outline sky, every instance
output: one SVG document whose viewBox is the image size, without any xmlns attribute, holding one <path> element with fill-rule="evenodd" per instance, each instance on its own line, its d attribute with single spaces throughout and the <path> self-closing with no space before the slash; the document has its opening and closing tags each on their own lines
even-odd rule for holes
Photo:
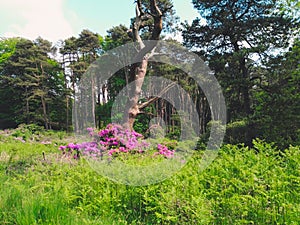
<svg viewBox="0 0 300 225">
<path fill-rule="evenodd" d="M 110 0 L 106 1 L 102 0 L 19 0 L 0 0 L 0 37 L 23 37 L 33 40 L 40 36 L 54 43 L 59 40 L 63 40 L 72 36 L 77 36 L 84 29 L 88 29 L 105 37 L 107 30 L 122 23 L 129 27 L 130 23 L 130 18 L 134 17 L 135 13 L 134 0 Z M 187 20 L 189 23 L 199 15 L 193 7 L 191 0 L 173 0 L 175 10 L 181 21 Z"/>
</svg>

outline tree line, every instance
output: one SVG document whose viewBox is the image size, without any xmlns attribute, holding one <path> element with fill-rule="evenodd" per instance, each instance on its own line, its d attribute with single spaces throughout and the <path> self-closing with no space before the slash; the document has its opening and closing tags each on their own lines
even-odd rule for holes
<svg viewBox="0 0 300 225">
<path fill-rule="evenodd" d="M 54 46 L 48 41 L 41 38 L 32 41 L 22 38 L 1 38 L 0 46 L 0 128 L 10 128 L 22 123 L 33 123 L 41 125 L 48 129 L 72 130 L 72 111 L 76 86 L 89 66 L 99 57 L 114 48 L 130 42 L 155 38 L 162 39 L 168 34 L 180 29 L 183 37 L 183 44 L 171 40 L 167 40 L 184 46 L 199 55 L 209 66 L 220 83 L 226 100 L 228 121 L 225 141 L 232 143 L 244 143 L 250 146 L 253 139 L 257 137 L 276 143 L 281 147 L 291 144 L 300 144 L 299 113 L 300 109 L 299 82 L 300 73 L 299 68 L 300 53 L 299 24 L 299 7 L 296 2 L 291 1 L 287 3 L 272 0 L 262 1 L 225 0 L 219 1 L 193 0 L 193 5 L 205 22 L 196 17 L 191 24 L 185 22 L 179 26 L 176 13 L 170 0 L 148 1 L 137 1 L 137 11 L 135 17 L 131 19 L 131 26 L 119 25 L 108 30 L 105 36 L 84 29 L 77 37 L 71 37 Z M 200 130 L 203 141 L 208 137 L 211 118 L 211 113 L 206 97 L 194 81 L 180 70 L 171 66 L 153 62 L 147 62 L 147 76 L 162 76 L 178 83 L 189 95 L 199 114 Z M 129 68 L 123 68 L 102 85 L 93 90 L 95 101 L 95 118 L 97 127 L 101 127 L 110 122 L 110 112 L 114 101 L 120 90 L 134 80 Z M 134 117 L 134 129 L 140 132 L 147 132 L 146 124 L 154 117 L 160 117 L 165 121 L 168 137 L 175 137 L 179 135 L 180 122 L 176 109 L 167 101 L 158 98 L 146 105 L 141 113 L 136 113 Z M 162 26 L 159 34 L 154 35 L 158 30 L 154 22 L 161 22 Z"/>
</svg>

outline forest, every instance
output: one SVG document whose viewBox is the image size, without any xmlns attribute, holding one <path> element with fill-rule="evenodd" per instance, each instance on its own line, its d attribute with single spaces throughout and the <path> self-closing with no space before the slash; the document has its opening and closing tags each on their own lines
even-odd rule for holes
<svg viewBox="0 0 300 225">
<path fill-rule="evenodd" d="M 163 30 L 160 39 L 178 29 L 182 29 L 183 41 L 182 45 L 200 55 L 214 73 L 221 86 L 226 101 L 227 113 L 227 122 L 226 143 L 245 143 L 250 146 L 253 139 L 260 138 L 270 142 L 274 142 L 281 147 L 286 147 L 290 144 L 299 144 L 299 34 L 299 19 L 288 10 L 276 11 L 279 6 L 271 1 L 243 4 L 238 1 L 228 2 L 226 10 L 221 4 L 211 3 L 204 1 L 194 1 L 194 6 L 205 19 L 207 24 L 201 24 L 199 19 L 195 19 L 192 24 L 183 24 L 179 27 L 175 11 L 169 1 L 160 1 L 163 13 Z M 72 109 L 76 86 L 87 69 L 97 58 L 114 48 L 136 40 L 130 27 L 119 25 L 108 30 L 106 35 L 102 36 L 87 29 L 82 31 L 78 37 L 71 37 L 53 46 L 49 41 L 38 38 L 32 41 L 21 38 L 2 38 L 0 43 L 1 55 L 0 61 L 1 75 L 0 79 L 1 85 L 0 96 L 1 100 L 0 123 L 2 129 L 16 127 L 21 124 L 36 124 L 48 129 L 72 131 Z M 146 76 L 162 76 L 177 82 L 190 96 L 198 111 L 200 124 L 200 134 L 204 136 L 208 129 L 211 114 L 206 97 L 201 89 L 187 76 L 181 71 L 171 66 L 151 62 Z M 130 82 L 129 76 L 124 69 L 118 72 L 94 92 L 95 98 L 95 117 L 98 128 L 109 123 L 111 106 L 119 91 Z M 166 123 L 168 136 L 176 135 L 176 113 L 170 104 L 159 98 L 144 110 L 163 118 Z M 142 39 L 152 39 L 151 20 L 142 18 L 143 20 L 140 30 Z M 152 116 L 146 113 L 139 115 L 135 124 L 137 131 L 143 132 L 142 124 L 148 123 Z"/>
<path fill-rule="evenodd" d="M 77 35 L 54 43 L 40 37 L 30 40 L 20 37 L 0 38 L 0 171 L 0 224 L 225 224 L 299 224 L 300 212 L 300 3 L 294 0 L 220 0 L 192 0 L 192 5 L 200 14 L 191 23 L 180 21 L 171 0 L 135 0 L 136 14 L 127 19 L 132 22 L 129 27 L 121 24 L 113 27 L 104 34 L 95 33 L 87 28 Z M 206 93 L 190 75 L 174 65 L 151 60 L 161 42 L 183 49 L 200 58 L 209 69 L 220 85 L 226 108 L 226 122 L 218 127 L 224 130 L 224 138 L 217 157 L 205 170 L 197 172 L 213 131 L 219 119 Z M 189 126 L 196 129 L 197 140 L 189 162 L 180 158 L 182 169 L 169 179 L 158 178 L 159 174 L 154 171 L 146 185 L 130 185 L 130 176 L 137 176 L 145 182 L 149 177 L 138 172 L 126 170 L 126 182 L 119 183 L 99 175 L 84 156 L 108 161 L 108 170 L 115 160 L 142 167 L 160 162 L 162 174 L 166 173 L 179 152 L 189 148 L 190 143 L 181 139 L 184 133 L 193 132 L 184 127 L 181 115 L 182 109 L 195 111 L 197 124 Z M 124 66 L 107 79 L 100 74 L 91 78 L 88 97 L 91 103 L 91 112 L 84 111 L 78 116 L 78 109 L 84 108 L 78 100 L 80 86 L 94 66 L 102 59 L 123 46 L 134 46 L 137 61 Z M 155 96 L 146 93 L 142 88 L 152 79 L 161 79 L 162 92 Z M 162 98 L 176 83 L 186 95 L 177 94 L 176 98 L 181 104 L 179 109 L 166 98 Z M 121 93 L 126 97 L 127 105 L 121 113 L 112 116 L 115 105 Z M 74 138 L 74 134 L 87 129 L 93 141 L 83 143 Z M 92 116 L 93 126 L 87 126 L 77 118 Z M 114 123 L 116 117 L 123 122 L 119 125 Z M 122 92 L 131 84 L 133 89 Z M 179 31 L 180 39 L 173 38 Z M 156 128 L 154 136 L 150 126 Z M 150 84 L 153 91 L 158 87 Z M 149 152 L 143 149 L 150 145 Z"/>
</svg>

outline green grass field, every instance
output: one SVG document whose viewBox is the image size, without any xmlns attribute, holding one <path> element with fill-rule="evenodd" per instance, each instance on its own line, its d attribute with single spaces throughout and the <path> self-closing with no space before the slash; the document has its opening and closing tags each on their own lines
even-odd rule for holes
<svg viewBox="0 0 300 225">
<path fill-rule="evenodd" d="M 234 145 L 226 145 L 222 147 L 216 160 L 204 172 L 199 172 L 199 163 L 201 159 L 201 152 L 196 152 L 191 160 L 173 177 L 158 184 L 136 187 L 115 183 L 101 176 L 92 169 L 85 160 L 74 160 L 62 158 L 58 148 L 59 144 L 64 144 L 68 142 L 65 135 L 52 133 L 42 137 L 38 136 L 32 138 L 28 135 L 22 138 L 27 140 L 23 143 L 14 136 L 6 135 L 2 132 L 0 138 L 0 225 L 12 224 L 24 225 L 45 224 L 49 225 L 64 224 L 76 225 L 81 224 L 185 224 L 279 224 L 295 225 L 300 224 L 300 150 L 299 146 L 280 151 L 268 144 L 261 141 L 255 141 L 253 149 Z"/>
</svg>

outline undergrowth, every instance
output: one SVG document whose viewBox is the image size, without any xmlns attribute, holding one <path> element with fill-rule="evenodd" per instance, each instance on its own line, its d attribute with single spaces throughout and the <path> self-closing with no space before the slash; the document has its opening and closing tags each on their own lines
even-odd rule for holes
<svg viewBox="0 0 300 225">
<path fill-rule="evenodd" d="M 134 187 L 116 183 L 101 176 L 92 169 L 84 159 L 75 160 L 62 158 L 57 149 L 60 143 L 65 141 L 58 137 L 50 143 L 33 142 L 28 141 L 24 143 L 13 138 L 4 137 L 1 133 L 0 158 L 0 224 L 16 224 L 20 225 L 47 224 L 174 224 L 282 224 L 295 225 L 300 223 L 300 150 L 299 146 L 289 148 L 284 151 L 279 151 L 272 145 L 256 139 L 252 150 L 242 145 L 224 145 L 213 163 L 205 171 L 200 171 L 201 151 L 196 152 L 183 168 L 171 178 L 160 183 L 151 185 Z"/>
</svg>

